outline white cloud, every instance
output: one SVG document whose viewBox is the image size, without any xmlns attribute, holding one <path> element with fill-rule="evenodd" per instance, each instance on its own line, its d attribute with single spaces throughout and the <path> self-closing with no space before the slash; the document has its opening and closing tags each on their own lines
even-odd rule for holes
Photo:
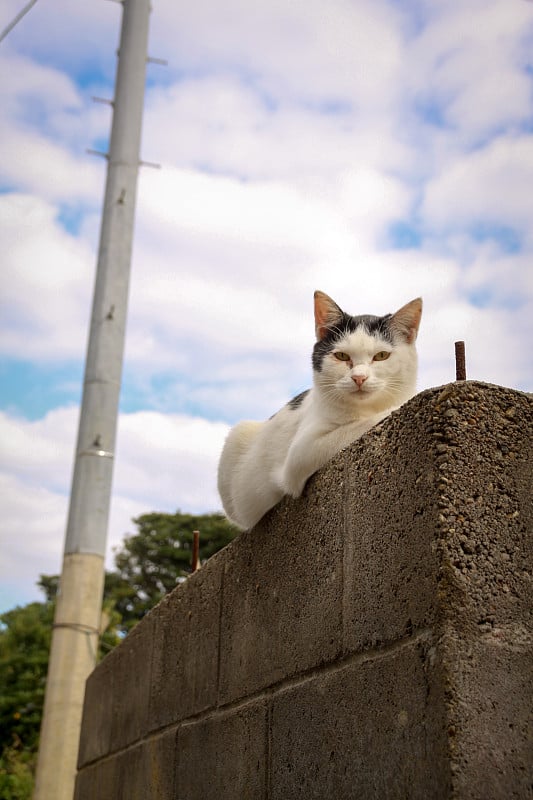
<svg viewBox="0 0 533 800">
<path fill-rule="evenodd" d="M 93 256 L 85 242 L 66 232 L 57 219 L 58 209 L 38 197 L 19 194 L 0 195 L 0 206 L 3 223 L 0 232 L 0 244 L 3 254 L 2 321 L 0 325 L 0 345 L 4 355 L 17 358 L 51 360 L 63 358 L 79 358 L 84 351 L 92 288 Z"/>
<path fill-rule="evenodd" d="M 441 227 L 466 226 L 482 221 L 526 229 L 530 228 L 530 187 L 533 181 L 533 136 L 498 137 L 476 152 L 459 155 L 449 161 L 441 173 L 428 184 L 423 205 L 423 213 L 429 224 Z"/>
<path fill-rule="evenodd" d="M 0 536 L 2 555 L 0 573 L 0 606 L 2 611 L 18 604 L 23 604 L 32 600 L 43 600 L 43 596 L 37 589 L 35 584 L 40 574 L 57 574 L 61 569 L 62 549 L 67 502 L 65 497 L 41 486 L 36 486 L 6 471 L 11 468 L 6 464 L 5 471 L 0 473 L 0 492 L 3 498 L 3 529 Z"/>
<path fill-rule="evenodd" d="M 0 427 L 2 431 L 2 460 L 5 468 L 9 468 L 12 474 L 24 479 L 26 485 L 35 488 L 46 487 L 47 490 L 65 493 L 70 476 L 70 464 L 73 457 L 78 411 L 74 408 L 52 410 L 43 418 L 32 422 L 20 417 L 16 417 L 0 412 Z"/>
<path fill-rule="evenodd" d="M 15 119 L 33 121 L 39 116 L 48 130 L 63 134 L 63 126 L 53 124 L 66 119 L 57 120 L 56 114 L 67 111 L 78 112 L 82 110 L 82 99 L 80 93 L 73 80 L 63 72 L 52 67 L 39 64 L 26 57 L 3 51 L 0 55 L 0 66 L 3 71 L 9 71 L 10 80 L 2 82 L 0 89 L 0 96 L 4 110 Z"/>
<path fill-rule="evenodd" d="M 0 126 L 0 133 L 3 143 L 2 150 L 3 156 L 1 172 L 3 182 L 12 185 L 17 185 L 21 190 L 34 193 L 41 197 L 54 201 L 94 203 L 101 191 L 102 170 L 87 156 L 75 156 L 55 141 L 20 126 Z"/>
<path fill-rule="evenodd" d="M 37 63 L 29 58 L 12 53 L 9 48 L 0 52 L 0 71 L 10 77 L 0 86 L 0 101 L 3 111 L 0 133 L 2 140 L 2 160 L 0 174 L 2 181 L 21 190 L 38 194 L 42 198 L 55 201 L 82 202 L 90 205 L 100 200 L 103 173 L 102 164 L 86 155 L 85 150 L 96 140 L 108 135 L 111 116 L 109 109 L 90 103 L 71 77 L 64 72 L 50 66 Z"/>
<path fill-rule="evenodd" d="M 231 0 L 223 6 L 204 0 L 194 4 L 176 27 L 173 5 L 168 1 L 159 5 L 158 13 L 153 20 L 154 40 L 160 48 L 173 56 L 174 64 L 191 71 L 222 70 L 243 70 L 250 79 L 274 96 L 296 97 L 305 101 L 348 100 L 373 105 L 391 97 L 392 82 L 401 60 L 400 15 L 393 5 L 383 2 L 360 2 L 356 5 L 341 1 L 326 5 L 320 0 L 291 2 L 249 3 L 242 0 Z"/>
<path fill-rule="evenodd" d="M 16 602 L 23 586 L 26 597 L 39 597 L 34 585 L 39 573 L 57 573 L 61 565 L 78 411 L 75 407 L 54 410 L 34 422 L 0 412 L 0 437 L 2 444 L 0 471 L 0 490 L 3 496 L 2 581 L 6 606 Z M 106 562 L 109 568 L 113 566 L 112 549 L 119 546 L 124 534 L 134 532 L 132 518 L 151 511 L 174 511 L 178 509 L 199 513 L 220 510 L 216 487 L 216 463 L 229 426 L 183 415 L 163 415 L 153 411 L 120 415 Z"/>
<path fill-rule="evenodd" d="M 66 71 L 79 71 L 83 78 L 101 71 L 113 74 L 120 27 L 120 3 L 108 2 L 100 4 L 92 3 L 74 3 L 70 0 L 50 0 L 45 3 L 37 3 L 17 25 L 3 42 L 3 48 L 16 51 Z M 10 23 L 21 10 L 21 3 L 15 0 L 5 0 L 0 8 L 0 22 L 2 29 Z"/>
<path fill-rule="evenodd" d="M 180 9 L 172 0 L 157 0 L 151 15 L 150 55 L 169 58 L 169 69 L 149 66 L 142 157 L 163 164 L 161 172 L 141 170 L 126 347 L 124 405 L 145 410 L 121 416 L 109 540 L 114 545 L 131 526 L 130 517 L 155 509 L 209 510 L 218 506 L 215 485 L 216 459 L 227 426 L 217 420 L 266 417 L 310 382 L 310 353 L 313 341 L 312 293 L 317 287 L 329 293 L 350 313 L 385 313 L 422 294 L 425 306 L 419 340 L 421 388 L 454 379 L 453 341 L 466 339 L 468 377 L 531 389 L 530 337 L 532 236 L 529 224 L 530 188 L 533 176 L 533 139 L 527 124 L 532 112 L 530 61 L 533 36 L 533 4 L 493 0 L 398 2 L 331 0 L 215 3 L 204 0 Z M 10 359 L 60 366 L 84 357 L 95 264 L 105 164 L 85 156 L 84 150 L 107 139 L 110 109 L 90 102 L 91 93 L 110 97 L 120 19 L 119 4 L 74 4 L 69 0 L 37 4 L 3 44 L 0 66 L 11 79 L 2 83 L 1 247 L 3 255 L 1 352 Z M 4 476 L 8 502 L 9 571 L 27 587 L 41 571 L 56 571 L 61 549 L 77 414 L 76 409 L 53 409 L 35 422 L 7 415 L 1 419 L 7 453 Z M 401 221 L 413 241 L 410 249 L 395 249 L 391 226 Z M 5 25 L 20 8 L 8 0 L 0 12 Z"/>
<path fill-rule="evenodd" d="M 530 82 L 525 70 L 530 58 L 530 49 L 533 36 L 533 16 L 531 8 L 526 2 L 516 2 L 511 5 L 505 0 L 470 0 L 466 3 L 426 3 L 427 17 L 424 28 L 411 44 L 409 56 L 412 69 L 407 73 L 409 85 L 418 92 L 420 97 L 433 107 L 452 129 L 450 139 L 455 145 L 468 146 L 497 131 L 504 125 L 513 125 L 527 121 L 530 98 Z"/>
<path fill-rule="evenodd" d="M 116 478 L 116 488 L 119 493 L 137 498 L 137 502 L 145 502 L 147 511 L 150 503 L 159 503 L 158 508 L 170 509 L 181 508 L 195 512 L 215 510 L 220 508 L 216 487 L 216 465 L 228 428 L 225 424 L 179 415 L 163 415 L 156 412 L 140 412 L 122 416 L 119 425 L 119 445 Z"/>
<path fill-rule="evenodd" d="M 169 231 L 173 229 L 193 233 L 199 237 L 215 237 L 219 240 L 237 240 L 245 245 L 252 243 L 260 247 L 273 242 L 278 246 L 320 248 L 326 253 L 332 237 L 339 234 L 339 221 L 329 206 L 318 198 L 304 194 L 288 184 L 281 184 L 275 181 L 249 183 L 226 177 L 209 175 L 189 170 L 177 170 L 169 168 L 159 173 L 154 173 L 143 178 L 144 195 L 140 202 L 140 212 L 148 221 L 165 227 Z"/>
</svg>

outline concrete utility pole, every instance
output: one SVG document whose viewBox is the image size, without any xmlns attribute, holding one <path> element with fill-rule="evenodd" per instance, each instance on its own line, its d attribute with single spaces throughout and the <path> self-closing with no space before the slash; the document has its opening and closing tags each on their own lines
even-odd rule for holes
<svg viewBox="0 0 533 800">
<path fill-rule="evenodd" d="M 54 624 L 39 752 L 34 800 L 73 800 L 85 681 L 95 665 L 101 616 L 105 553 L 124 345 L 144 96 L 150 0 L 123 0 L 123 14 L 115 90 L 114 109 L 109 151 L 106 187 L 80 418 L 61 579 Z"/>
</svg>

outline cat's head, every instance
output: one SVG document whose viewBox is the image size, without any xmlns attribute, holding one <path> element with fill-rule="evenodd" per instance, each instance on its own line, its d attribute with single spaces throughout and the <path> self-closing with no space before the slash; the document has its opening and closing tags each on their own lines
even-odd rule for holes
<svg viewBox="0 0 533 800">
<path fill-rule="evenodd" d="M 417 357 L 415 344 L 422 311 L 422 300 L 418 298 L 405 305 L 395 313 L 380 317 L 369 315 L 352 316 L 346 313 L 325 293 L 318 291 L 314 294 L 315 304 L 315 327 L 317 340 L 314 347 L 312 359 L 315 384 L 325 399 L 329 399 L 334 404 L 340 403 L 356 404 L 372 413 L 382 411 L 399 406 L 415 393 L 417 368 Z"/>
</svg>

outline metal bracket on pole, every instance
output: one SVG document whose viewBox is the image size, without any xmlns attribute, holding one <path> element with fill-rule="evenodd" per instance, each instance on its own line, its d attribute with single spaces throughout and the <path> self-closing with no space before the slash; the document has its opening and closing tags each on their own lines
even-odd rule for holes
<svg viewBox="0 0 533 800">
<path fill-rule="evenodd" d="M 104 152 L 93 149 L 87 148 L 86 151 L 87 154 L 98 156 L 103 158 L 107 160 L 109 159 L 109 153 Z"/>
<path fill-rule="evenodd" d="M 112 107 L 114 106 L 114 101 L 107 98 L 103 98 L 96 96 L 92 96 L 91 98 L 93 102 L 108 105 Z"/>
</svg>

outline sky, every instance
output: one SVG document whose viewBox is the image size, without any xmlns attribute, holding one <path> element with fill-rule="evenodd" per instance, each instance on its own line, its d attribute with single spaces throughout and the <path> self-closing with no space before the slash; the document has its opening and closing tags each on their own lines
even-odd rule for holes
<svg viewBox="0 0 533 800">
<path fill-rule="evenodd" d="M 131 519 L 152 511 L 203 513 L 220 510 L 215 469 L 228 427 L 242 418 L 266 418 L 311 382 L 310 354 L 314 340 L 312 291 L 322 289 L 349 313 L 389 314 L 419 295 L 425 302 L 419 338 L 419 391 L 455 380 L 454 341 L 465 340 L 468 378 L 533 391 L 533 228 L 531 221 L 533 174 L 533 2 L 522 0 L 202 0 L 191 4 L 152 0 L 148 54 L 169 64 L 148 64 L 141 158 L 162 166 L 140 170 L 124 367 L 106 564 L 110 569 L 124 535 L 136 532 Z M 42 598 L 35 584 L 40 574 L 58 574 L 61 565 L 105 180 L 105 160 L 86 153 L 90 149 L 106 151 L 111 121 L 110 107 L 91 98 L 112 98 L 122 10 L 120 3 L 40 0 L 0 44 L 0 253 L 0 490 L 2 501 L 0 560 L 0 611 Z M 0 9 L 1 31 L 26 4 L 21 0 L 4 0 Z"/>
</svg>

